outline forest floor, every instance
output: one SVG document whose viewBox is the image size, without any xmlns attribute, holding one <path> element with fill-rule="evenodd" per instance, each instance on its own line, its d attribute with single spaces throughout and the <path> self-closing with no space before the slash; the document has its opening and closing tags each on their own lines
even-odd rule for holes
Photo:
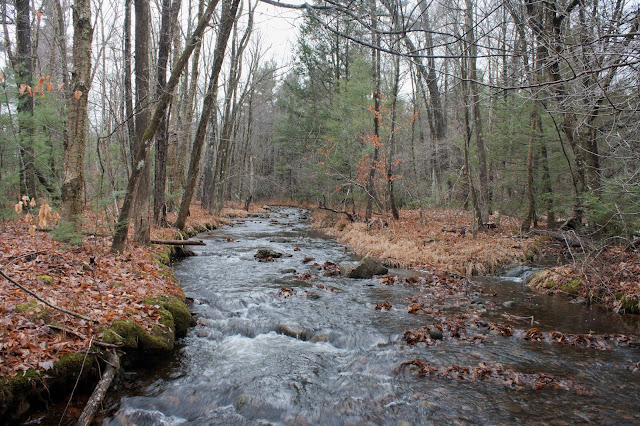
<svg viewBox="0 0 640 426">
<path fill-rule="evenodd" d="M 167 264 L 169 260 L 169 248 L 163 245 L 143 246 L 129 241 L 123 254 L 110 253 L 112 220 L 105 219 L 105 215 L 85 212 L 82 239 L 73 245 L 55 241 L 50 232 L 38 230 L 32 216 L 23 215 L 17 220 L 0 222 L 0 270 L 6 277 L 0 277 L 0 418 L 4 407 L 3 403 L 10 397 L 11 387 L 7 387 L 9 378 L 55 376 L 60 368 L 57 362 L 67 354 L 84 354 L 95 351 L 96 345 L 105 340 L 105 331 L 120 320 L 136 323 L 135 328 L 149 333 L 167 327 L 163 322 L 163 307 L 158 298 L 174 297 L 184 301 L 184 293 Z M 220 217 L 212 216 L 194 204 L 185 232 L 190 235 L 220 226 L 226 222 L 225 218 L 247 215 L 243 210 L 224 209 Z M 151 239 L 173 239 L 181 237 L 175 228 L 152 228 Z M 173 335 L 167 342 L 173 343 Z"/>
<path fill-rule="evenodd" d="M 402 210 L 398 221 L 375 219 L 368 224 L 361 222 L 349 222 L 345 216 L 321 210 L 315 213 L 314 226 L 349 246 L 353 251 L 361 255 L 368 254 L 391 266 L 421 269 L 434 269 L 467 276 L 499 274 L 510 266 L 519 265 L 535 266 L 543 269 L 530 278 L 529 285 L 544 292 L 564 294 L 580 303 L 600 303 L 621 313 L 638 313 L 640 309 L 640 251 L 636 248 L 630 249 L 618 246 L 609 246 L 585 239 L 582 247 L 573 247 L 562 241 L 532 233 L 520 233 L 520 219 L 505 217 L 492 217 L 495 228 L 473 235 L 472 228 L 473 219 L 470 212 L 457 209 L 423 210 L 422 221 L 417 210 Z"/>
</svg>

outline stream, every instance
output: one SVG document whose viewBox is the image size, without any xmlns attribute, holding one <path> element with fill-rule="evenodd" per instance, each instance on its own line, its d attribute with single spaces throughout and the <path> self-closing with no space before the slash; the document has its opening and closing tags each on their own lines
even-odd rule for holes
<svg viewBox="0 0 640 426">
<path fill-rule="evenodd" d="M 187 296 L 194 299 L 193 309 L 198 319 L 171 359 L 125 374 L 125 384 L 107 398 L 105 425 L 254 425 L 277 424 L 383 425 L 440 424 L 571 424 L 589 422 L 608 424 L 640 424 L 640 373 L 631 370 L 640 359 L 638 347 L 609 343 L 609 350 L 534 341 L 482 330 L 482 341 L 457 341 L 444 332 L 444 339 L 430 344 L 409 345 L 402 337 L 406 330 L 434 324 L 443 316 L 469 311 L 483 322 L 509 322 L 514 329 L 526 331 L 533 324 L 542 332 L 639 334 L 638 322 L 594 307 L 570 304 L 566 299 L 529 292 L 517 278 L 479 278 L 464 297 L 476 304 L 443 301 L 438 316 L 424 311 L 408 313 L 409 298 L 418 294 L 420 287 L 403 284 L 387 285 L 378 278 L 359 280 L 324 274 L 319 266 L 326 262 L 357 262 L 357 258 L 338 243 L 312 231 L 305 210 L 275 207 L 268 217 L 237 219 L 235 224 L 201 236 L 206 243 L 194 256 L 174 266 Z M 461 380 L 417 374 L 415 365 L 401 365 L 415 358 L 436 366 L 498 365 L 521 374 L 545 373 L 580 383 L 580 390 L 555 387 L 537 389 L 482 380 Z M 262 263 L 253 257 L 259 248 L 269 248 L 291 256 Z M 407 277 L 418 274 L 414 271 L 390 270 L 391 274 Z M 381 302 L 389 302 L 391 309 L 374 309 Z"/>
</svg>

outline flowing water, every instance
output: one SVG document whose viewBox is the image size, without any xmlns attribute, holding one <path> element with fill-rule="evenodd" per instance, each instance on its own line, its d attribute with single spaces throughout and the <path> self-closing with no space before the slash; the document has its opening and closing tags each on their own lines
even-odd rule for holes
<svg viewBox="0 0 640 426">
<path fill-rule="evenodd" d="M 407 345 L 402 338 L 404 331 L 435 322 L 427 313 L 409 314 L 406 300 L 417 293 L 417 287 L 405 285 L 386 285 L 378 279 L 358 280 L 326 275 L 313 263 L 357 261 L 343 246 L 311 231 L 304 212 L 290 207 L 272 211 L 269 217 L 238 220 L 236 224 L 210 233 L 196 256 L 179 263 L 174 269 L 188 296 L 194 299 L 193 309 L 199 322 L 182 341 L 176 356 L 161 366 L 153 365 L 148 372 L 129 373 L 128 381 L 137 385 L 111 397 L 112 407 L 104 423 L 109 425 L 296 424 L 502 424 L 506 423 L 571 424 L 591 421 L 612 424 L 640 424 L 640 373 L 630 370 L 640 359 L 638 348 L 613 346 L 607 351 L 527 340 L 488 333 L 481 344 L 455 342 L 447 336 L 435 345 Z M 503 317 L 520 320 L 512 326 L 529 329 L 526 317 L 532 316 L 539 330 L 559 330 L 566 333 L 637 333 L 637 321 L 626 325 L 620 317 L 597 309 L 569 304 L 565 299 L 528 293 L 517 280 L 486 278 L 480 281 L 480 297 L 490 297 L 497 308 L 481 313 L 488 323 Z M 496 364 L 521 373 L 547 373 L 582 383 L 583 390 L 505 386 L 494 382 L 461 380 L 419 376 L 412 366 L 401 368 L 402 363 L 416 358 L 437 366 Z M 258 248 L 269 248 L 292 256 L 259 263 L 253 256 Z M 374 310 L 377 303 L 390 302 L 391 310 Z M 442 308 L 454 312 L 462 308 L 453 304 Z M 410 272 L 391 270 L 396 274 L 406 275 Z M 303 263 L 308 256 L 316 260 Z"/>
</svg>

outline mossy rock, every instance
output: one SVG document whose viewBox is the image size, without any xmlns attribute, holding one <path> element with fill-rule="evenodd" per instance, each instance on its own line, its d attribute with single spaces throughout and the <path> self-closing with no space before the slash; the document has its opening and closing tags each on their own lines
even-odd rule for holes
<svg viewBox="0 0 640 426">
<path fill-rule="evenodd" d="M 44 284 L 48 285 L 52 284 L 53 280 L 53 277 L 49 275 L 40 275 L 36 277 L 36 279 Z"/>
<path fill-rule="evenodd" d="M 47 308 L 43 305 L 39 303 L 35 301 L 26 302 L 22 303 L 16 305 L 16 313 L 21 313 L 29 316 L 30 319 L 35 322 L 35 321 L 42 320 L 46 323 L 50 322 L 53 316 L 53 311 Z"/>
<path fill-rule="evenodd" d="M 160 325 L 154 326 L 151 332 L 147 332 L 141 325 L 129 320 L 114 321 L 109 329 L 103 330 L 103 340 L 108 343 L 122 343 L 125 349 L 133 349 L 151 352 L 165 352 L 170 351 L 174 348 L 175 338 L 185 336 L 192 322 L 192 317 L 184 302 L 179 298 L 171 296 L 165 296 L 146 300 L 145 303 L 160 306 Z"/>
<path fill-rule="evenodd" d="M 144 302 L 153 305 L 157 305 L 166 310 L 171 314 L 174 323 L 176 336 L 181 337 L 185 335 L 192 324 L 193 319 L 191 314 L 184 301 L 178 297 L 172 296 L 162 296 L 160 297 L 145 300 Z"/>
<path fill-rule="evenodd" d="M 579 291 L 583 283 L 579 280 L 575 279 L 571 281 L 560 285 L 560 290 L 572 295 L 576 295 L 579 294 Z"/>
<path fill-rule="evenodd" d="M 154 260 L 158 263 L 162 265 L 169 265 L 171 261 L 170 257 L 171 253 L 171 250 L 167 248 L 168 249 L 162 250 L 164 251 L 155 252 L 153 255 Z"/>
<path fill-rule="evenodd" d="M 151 352 L 167 352 L 172 350 L 174 346 L 175 336 L 173 328 L 173 320 L 170 313 L 164 309 L 160 309 L 161 316 L 160 322 L 164 327 L 155 325 L 150 333 L 148 332 L 138 324 L 129 320 L 119 320 L 112 323 L 111 327 L 103 332 L 103 341 L 116 344 L 122 343 L 124 349 L 140 350 Z"/>
<path fill-rule="evenodd" d="M 94 360 L 94 356 L 81 353 L 63 354 L 60 359 L 53 364 L 53 368 L 43 372 L 31 369 L 12 377 L 6 377 L 0 378 L 0 418 L 4 420 L 9 424 L 20 419 L 30 407 L 30 401 L 41 403 L 56 394 L 55 390 L 61 390 L 60 394 L 68 394 L 67 390 L 74 386 L 78 379 L 83 383 L 94 374 L 92 367 Z M 83 373 L 78 377 L 79 372 Z"/>
</svg>

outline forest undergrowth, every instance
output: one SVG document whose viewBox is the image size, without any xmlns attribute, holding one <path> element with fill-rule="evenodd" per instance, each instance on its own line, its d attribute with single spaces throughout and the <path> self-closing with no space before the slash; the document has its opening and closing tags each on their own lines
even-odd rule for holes
<svg viewBox="0 0 640 426">
<path fill-rule="evenodd" d="M 351 222 L 343 215 L 321 210 L 314 215 L 314 226 L 345 244 L 360 255 L 368 254 L 377 258 L 390 266 L 420 269 L 434 269 L 467 276 L 499 274 L 512 265 L 527 265 L 542 268 L 530 278 L 527 284 L 544 292 L 564 294 L 580 303 L 600 303 L 620 313 L 640 313 L 640 254 L 636 248 L 611 245 L 585 239 L 585 244 L 579 247 L 573 247 L 565 242 L 534 232 L 524 234 L 520 232 L 521 220 L 507 216 L 492 217 L 495 227 L 473 235 L 472 229 L 473 221 L 471 212 L 457 209 L 434 209 L 423 211 L 422 221 L 418 210 L 401 210 L 400 219 L 395 221 L 378 218 L 368 222 Z"/>
</svg>

